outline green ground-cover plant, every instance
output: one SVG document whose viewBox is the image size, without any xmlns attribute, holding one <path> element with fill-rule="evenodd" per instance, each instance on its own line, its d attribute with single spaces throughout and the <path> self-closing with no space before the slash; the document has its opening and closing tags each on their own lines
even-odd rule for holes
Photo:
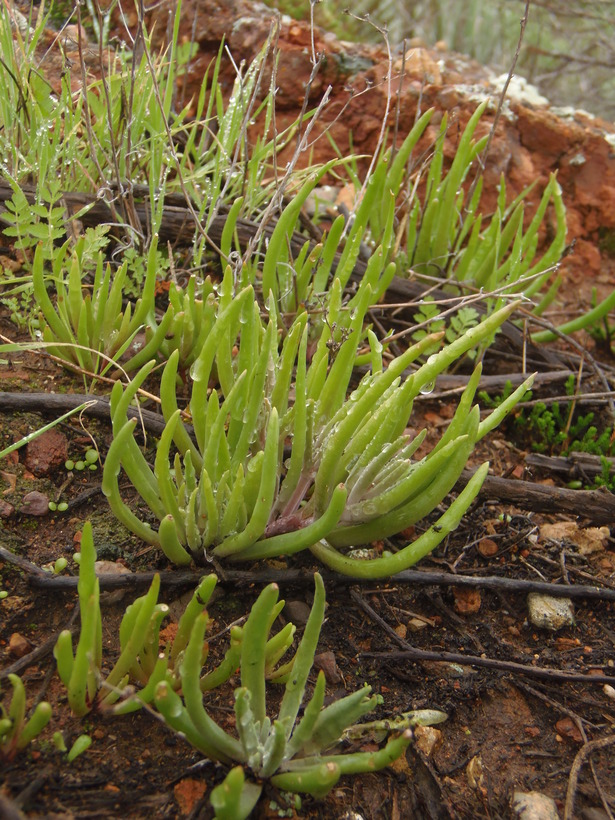
<svg viewBox="0 0 615 820">
<path fill-rule="evenodd" d="M 602 454 L 600 457 L 601 465 L 601 473 L 594 478 L 594 487 L 603 487 L 615 493 L 615 473 L 613 461 Z M 567 485 L 573 488 L 579 488 L 579 483 L 577 479 Z"/>
<path fill-rule="evenodd" d="M 63 190 L 97 194 L 107 202 L 123 236 L 123 251 L 138 251 L 131 265 L 137 279 L 142 265 L 138 264 L 157 232 L 168 195 L 182 196 L 204 228 L 196 233 L 190 265 L 199 270 L 207 246 L 206 229 L 216 215 L 240 198 L 243 204 L 241 216 L 254 214 L 276 195 L 283 195 L 270 171 L 276 153 L 283 149 L 299 126 L 299 121 L 283 132 L 273 132 L 273 95 L 262 91 L 264 65 L 271 48 L 271 39 L 247 68 L 240 67 L 229 101 L 224 101 L 218 79 L 221 57 L 206 71 L 197 100 L 175 111 L 177 76 L 191 56 L 191 46 L 178 43 L 182 5 L 178 3 L 169 51 L 153 57 L 146 32 L 140 61 L 133 64 L 133 56 L 123 46 L 101 66 L 102 78 L 89 81 L 79 94 L 72 94 L 70 65 L 56 94 L 39 70 L 36 57 L 47 19 L 42 7 L 34 28 L 27 33 L 14 32 L 7 6 L 0 9 L 0 41 L 3 57 L 0 73 L 0 146 L 3 158 L 0 169 L 3 180 L 13 188 L 13 197 L 6 202 L 7 235 L 14 236 L 16 246 L 26 252 L 41 244 L 39 252 L 45 261 L 54 262 L 63 250 L 55 244 L 65 235 L 66 210 L 61 200 Z M 11 275 L 2 278 L 13 290 L 4 294 L 21 324 L 27 323 L 21 311 L 34 311 L 29 283 Z M 148 224 L 141 224 L 133 203 L 145 194 L 148 202 Z M 260 136 L 251 140 L 248 151 L 247 128 L 259 123 Z M 106 238 L 99 247 L 115 251 L 117 241 Z M 29 185 L 35 190 L 33 204 L 21 188 Z M 69 214 L 77 220 L 84 212 Z"/>
<path fill-rule="evenodd" d="M 78 736 L 71 745 L 70 750 L 67 746 L 62 732 L 58 730 L 52 735 L 52 742 L 55 748 L 60 752 L 66 755 L 66 759 L 68 763 L 72 763 L 75 759 L 89 748 L 92 742 L 91 736 L 84 734 Z"/>
<path fill-rule="evenodd" d="M 313 663 L 325 612 L 325 592 L 322 580 L 317 573 L 314 603 L 294 659 L 292 673 L 286 684 L 277 719 L 273 720 L 267 714 L 265 678 L 265 650 L 269 634 L 280 607 L 278 587 L 273 584 L 264 589 L 255 603 L 245 624 L 239 668 L 242 685 L 234 691 L 237 737 L 227 734 L 213 720 L 204 707 L 199 678 L 201 671 L 201 648 L 207 624 L 205 613 L 196 618 L 181 666 L 182 699 L 165 681 L 157 685 L 155 700 L 156 706 L 170 727 L 181 733 L 193 745 L 211 759 L 240 765 L 230 771 L 224 782 L 212 792 L 211 801 L 217 816 L 239 819 L 247 817 L 258 800 L 262 789 L 262 781 L 270 779 L 273 786 L 284 791 L 308 793 L 321 798 L 334 786 L 342 775 L 378 770 L 392 762 L 403 753 L 413 736 L 408 730 L 389 740 L 385 748 L 375 752 L 342 753 L 337 748 L 344 730 L 376 707 L 378 700 L 368 685 L 324 708 L 325 676 L 320 672 L 310 700 L 303 705 L 309 676 Z M 258 782 L 245 781 L 245 771 Z"/>
<path fill-rule="evenodd" d="M 30 717 L 26 719 L 26 693 L 24 685 L 20 677 L 15 674 L 9 674 L 8 679 L 12 688 L 12 695 L 6 708 L 0 704 L 0 758 L 13 758 L 17 752 L 27 747 L 29 743 L 39 735 L 47 725 L 52 716 L 52 707 L 48 702 L 42 701 L 37 704 Z"/>
<path fill-rule="evenodd" d="M 127 262 L 112 273 L 111 265 L 105 264 L 101 250 L 97 254 L 91 292 L 83 296 L 84 274 L 87 270 L 84 258 L 85 240 L 82 236 L 71 251 L 68 240 L 56 255 L 53 265 L 53 280 L 56 292 L 55 307 L 48 295 L 45 280 L 42 245 L 38 245 L 34 258 L 32 274 L 34 296 L 41 312 L 40 329 L 48 351 L 70 365 L 76 365 L 80 370 L 93 375 L 103 374 L 127 352 L 137 333 L 155 311 L 155 295 L 157 248 L 156 241 L 151 244 L 148 252 L 147 271 L 141 295 L 132 310 L 131 302 L 125 305 L 123 288 L 127 273 Z M 139 365 L 139 358 L 145 356 L 145 360 L 156 354 L 160 341 L 158 336 L 138 354 L 122 364 L 122 370 L 129 372 Z"/>
<path fill-rule="evenodd" d="M 606 428 L 599 435 L 597 426 L 593 423 L 595 414 L 591 411 L 584 414 L 577 413 L 573 415 L 570 404 L 538 402 L 529 410 L 518 414 L 515 420 L 515 425 L 531 442 L 532 449 L 537 452 L 555 455 L 567 455 L 573 452 L 584 452 L 598 455 L 611 456 L 615 453 L 612 437 L 612 428 Z"/>
<path fill-rule="evenodd" d="M 81 618 L 81 626 L 76 648 L 73 652 L 71 632 L 67 630 L 60 634 L 54 650 L 59 675 L 67 689 L 69 706 L 76 715 L 83 716 L 94 708 L 112 710 L 116 714 L 125 714 L 152 702 L 157 683 L 164 681 L 174 690 L 181 685 L 180 667 L 195 621 L 209 603 L 217 582 L 216 575 L 210 574 L 201 579 L 179 620 L 173 640 L 161 650 L 159 646 L 160 627 L 169 610 L 167 605 L 158 603 L 159 579 L 157 575 L 146 595 L 137 599 L 126 608 L 119 630 L 120 656 L 106 677 L 102 675 L 102 619 L 99 600 L 99 582 L 95 570 L 96 552 L 93 541 L 91 524 L 86 523 L 82 532 L 78 588 Z M 268 680 L 284 682 L 293 668 L 294 656 L 280 666 L 279 661 L 291 647 L 296 629 L 289 623 L 266 643 L 263 650 L 264 677 Z M 244 632 L 240 625 L 233 625 L 230 630 L 229 647 L 219 665 L 201 676 L 198 684 L 203 692 L 209 690 L 227 681 L 238 666 Z M 208 644 L 203 640 L 201 647 L 201 666 L 208 658 Z M 274 619 L 279 615 L 282 605 L 277 606 Z"/>
<path fill-rule="evenodd" d="M 530 186 L 509 203 L 504 178 L 500 181 L 496 211 L 489 216 L 480 205 L 484 178 L 479 174 L 474 185 L 467 185 L 469 178 L 479 165 L 489 137 L 475 138 L 475 134 L 488 105 L 487 100 L 478 106 L 461 135 L 450 167 L 445 171 L 444 143 L 448 128 L 448 116 L 442 118 L 439 134 L 427 161 L 421 164 L 410 156 L 418 140 L 414 140 L 409 152 L 395 155 L 394 164 L 398 166 L 400 186 L 395 194 L 399 217 L 393 234 L 401 251 L 397 258 L 397 270 L 402 276 L 409 267 L 415 272 L 446 280 L 451 284 L 466 284 L 489 292 L 504 287 L 511 293 L 523 293 L 530 298 L 541 292 L 563 254 L 566 237 L 566 220 L 561 191 L 554 174 L 550 179 L 528 225 L 524 228 L 525 209 L 535 186 Z M 551 205 L 555 218 L 553 235 L 542 254 L 538 253 L 547 210 Z M 377 247 L 384 240 L 383 229 L 386 222 L 375 218 L 367 222 L 368 235 Z M 429 110 L 415 125 L 419 138 L 433 113 Z M 362 181 L 349 164 L 347 170 L 356 188 L 360 189 Z M 402 181 L 407 189 L 406 202 L 398 200 Z M 388 155 L 385 151 L 376 165 L 374 174 L 380 173 L 380 164 Z M 420 181 L 425 192 L 419 195 Z M 541 303 L 537 309 L 542 311 L 546 305 Z"/>
<path fill-rule="evenodd" d="M 114 438 L 105 462 L 103 488 L 117 517 L 143 540 L 162 549 L 170 560 L 180 565 L 213 557 L 241 560 L 287 555 L 310 547 L 325 562 L 343 571 L 389 574 L 412 564 L 440 542 L 478 491 L 486 466 L 452 506 L 447 517 L 418 542 L 372 564 L 346 558 L 337 550 L 394 534 L 429 514 L 454 486 L 476 442 L 499 422 L 525 391 L 529 382 L 510 396 L 493 414 L 480 423 L 473 399 L 481 370 L 475 370 L 448 430 L 430 454 L 416 461 L 411 458 L 424 436 L 411 440 L 404 434 L 415 397 L 432 384 L 438 374 L 497 329 L 515 307 L 505 307 L 437 353 L 402 382 L 402 375 L 435 339 L 422 340 L 383 369 L 381 346 L 369 332 L 371 370 L 351 392 L 350 383 L 373 285 L 378 283 L 379 270 L 374 267 L 363 279 L 345 319 L 340 281 L 333 283 L 327 315 L 308 365 L 307 352 L 309 329 L 306 313 L 298 315 L 279 348 L 276 312 L 272 307 L 264 324 L 250 285 L 236 293 L 227 269 L 214 323 L 194 364 L 189 409 L 194 431 L 194 441 L 181 418 L 176 396 L 177 354 L 172 355 L 163 372 L 160 392 L 166 427 L 158 445 L 153 471 L 134 439 L 135 422 L 127 419 L 127 409 L 154 364 L 145 366 L 126 389 L 117 383 L 111 397 Z M 120 495 L 118 477 L 122 467 L 158 522 L 157 530 L 137 516 Z M 286 440 L 292 441 L 289 455 L 283 450 Z M 171 444 L 179 450 L 172 459 Z M 220 387 L 209 389 L 213 378 Z"/>
<path fill-rule="evenodd" d="M 173 641 L 160 652 L 159 630 L 168 608 L 156 602 L 159 585 L 155 579 L 147 594 L 128 605 L 119 629 L 120 655 L 107 677 L 102 677 L 102 623 L 91 526 L 87 523 L 82 534 L 78 590 L 81 612 L 81 629 L 74 654 L 70 632 L 61 633 L 54 651 L 60 676 L 67 688 L 69 706 L 78 717 L 95 708 L 111 709 L 117 716 L 154 703 L 165 721 L 212 760 L 241 763 L 241 776 L 236 768 L 211 797 L 218 817 L 247 817 L 260 795 L 263 780 L 268 779 L 279 789 L 324 796 L 342 775 L 378 770 L 402 754 L 412 738 L 408 720 L 378 724 L 379 731 L 401 731 L 378 752 L 341 753 L 338 748 L 345 731 L 380 703 L 368 685 L 324 708 L 325 678 L 321 671 L 311 699 L 299 717 L 324 618 L 325 594 L 322 579 L 316 574 L 316 590 L 313 607 L 301 641 L 290 659 L 280 665 L 280 661 L 291 648 L 296 629 L 290 622 L 273 636 L 269 634 L 284 605 L 274 584 L 260 594 L 243 626 L 232 626 L 228 651 L 216 669 L 202 672 L 208 656 L 206 637 L 208 619 L 207 606 L 217 582 L 212 574 L 202 579 L 181 616 Z M 50 717 L 50 705 L 40 703 L 29 722 L 25 723 L 25 691 L 18 676 L 9 676 L 15 692 L 8 710 L 0 720 L 1 751 L 8 755 L 23 747 L 44 728 Z M 226 682 L 238 668 L 242 684 L 235 692 L 238 739 L 226 734 L 211 718 L 203 706 L 203 693 Z M 277 681 L 285 686 L 278 719 L 272 722 L 266 713 L 266 681 Z M 260 782 L 245 782 L 244 770 Z"/>
<path fill-rule="evenodd" d="M 524 228 L 525 207 L 533 188 L 526 189 L 508 204 L 505 180 L 501 179 L 496 210 L 489 219 L 481 207 L 483 177 L 478 175 L 476 184 L 467 189 L 464 184 L 475 167 L 487 143 L 487 137 L 476 140 L 474 135 L 487 106 L 486 102 L 479 105 L 460 137 L 455 156 L 448 171 L 444 172 L 444 141 L 447 131 L 447 116 L 443 118 L 438 138 L 426 172 L 425 193 L 422 201 L 417 197 L 410 201 L 404 245 L 408 264 L 417 272 L 443 278 L 452 283 L 463 283 L 491 292 L 504 287 L 509 293 L 521 293 L 530 298 L 541 293 L 563 253 L 566 239 L 566 220 L 561 191 L 554 175 L 549 181 L 529 224 Z M 538 255 L 541 228 L 550 204 L 554 211 L 556 222 L 551 240 L 542 254 Z M 540 314 L 555 294 L 552 287 L 536 309 Z"/>
<path fill-rule="evenodd" d="M 554 173 L 551 177 L 528 220 L 526 212 L 536 187 L 532 184 L 509 202 L 504 176 L 500 181 L 496 208 L 493 214 L 486 214 L 482 201 L 484 176 L 476 170 L 482 166 L 488 135 L 476 140 L 475 133 L 489 104 L 485 101 L 479 105 L 460 136 L 451 166 L 445 171 L 444 145 L 448 124 L 447 115 L 443 117 L 438 138 L 427 161 L 418 165 L 412 154 L 432 115 L 430 110 L 420 118 L 399 153 L 382 152 L 357 207 L 357 215 L 365 208 L 366 215 L 360 236 L 378 247 L 395 248 L 395 270 L 400 275 L 426 276 L 429 283 L 436 281 L 452 296 L 484 291 L 487 314 L 501 306 L 500 294 L 519 294 L 533 301 L 532 313 L 540 317 L 556 296 L 562 279 L 556 271 L 565 251 L 567 226 L 562 193 Z M 479 312 L 466 305 L 442 315 L 432 297 L 422 303 L 413 318 L 420 326 L 411 337 L 415 340 L 444 329 L 448 343 L 479 322 Z M 604 318 L 615 305 L 615 292 L 582 315 L 556 330 L 566 333 L 593 326 Z M 345 168 L 357 190 L 363 190 L 363 183 L 353 163 L 346 163 Z M 534 333 L 532 339 L 538 343 L 556 339 L 556 333 L 546 330 Z M 545 240 L 545 224 L 552 219 L 555 224 L 549 225 Z M 394 155 L 389 173 L 384 168 Z M 405 187 L 406 199 L 400 194 Z"/>
<path fill-rule="evenodd" d="M 613 430 L 611 426 L 604 428 L 600 433 L 594 421 L 595 415 L 592 411 L 584 414 L 576 411 L 574 399 L 575 393 L 575 376 L 571 374 L 566 381 L 565 390 L 571 401 L 563 403 L 557 402 L 538 402 L 526 410 L 521 407 L 521 411 L 515 415 L 514 424 L 517 429 L 531 440 L 532 450 L 553 455 L 567 455 L 573 452 L 583 452 L 607 457 L 615 455 L 615 444 L 613 440 Z"/>
<path fill-rule="evenodd" d="M 82 534 L 78 589 L 81 618 L 81 628 L 75 652 L 72 647 L 72 634 L 66 630 L 59 635 L 54 651 L 60 677 L 67 688 L 69 706 L 76 715 L 82 716 L 94 708 L 110 708 L 121 698 L 129 681 L 142 687 L 137 698 L 133 698 L 123 705 L 122 711 L 132 711 L 151 701 L 156 683 L 165 678 L 172 680 L 173 661 L 178 657 L 185 645 L 192 621 L 207 604 L 215 585 L 215 577 L 205 579 L 196 590 L 172 645 L 163 656 L 159 658 L 159 633 L 162 621 L 168 612 L 168 606 L 158 603 L 159 577 L 156 576 L 146 595 L 134 601 L 126 610 L 119 631 L 120 655 L 110 672 L 104 677 L 102 673 L 102 621 L 99 599 L 99 583 L 95 570 L 96 552 L 93 541 L 91 525 L 86 523 Z"/>
<path fill-rule="evenodd" d="M 572 373 L 566 381 L 565 390 L 571 400 L 565 402 L 557 401 L 533 401 L 530 406 L 524 406 L 524 402 L 532 400 L 532 392 L 528 391 L 521 399 L 509 423 L 509 428 L 536 452 L 552 456 L 567 456 L 575 452 L 580 452 L 600 456 L 602 463 L 602 472 L 594 478 L 594 486 L 603 486 L 613 491 L 615 478 L 612 474 L 612 464 L 610 460 L 615 454 L 615 442 L 612 425 L 600 426 L 595 423 L 595 413 L 591 411 L 584 413 L 579 412 L 575 404 L 575 377 Z M 479 397 L 486 406 L 497 407 L 510 396 L 513 391 L 512 383 L 508 382 L 501 395 L 491 399 L 484 391 L 479 392 Z M 584 486 L 581 480 L 575 479 L 567 485 L 572 488 L 580 488 Z"/>
</svg>

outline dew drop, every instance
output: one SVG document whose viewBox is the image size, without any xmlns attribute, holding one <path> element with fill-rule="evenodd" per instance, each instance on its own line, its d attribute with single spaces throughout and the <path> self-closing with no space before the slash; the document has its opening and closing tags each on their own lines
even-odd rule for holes
<svg viewBox="0 0 615 820">
<path fill-rule="evenodd" d="M 419 392 L 423 395 L 428 395 L 432 393 L 435 387 L 435 379 L 426 383 L 420 388 Z"/>
</svg>

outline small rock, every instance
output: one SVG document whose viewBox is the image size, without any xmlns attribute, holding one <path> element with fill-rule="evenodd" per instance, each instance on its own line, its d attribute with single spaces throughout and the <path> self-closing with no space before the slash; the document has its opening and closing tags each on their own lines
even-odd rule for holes
<svg viewBox="0 0 615 820">
<path fill-rule="evenodd" d="M 55 429 L 50 429 L 33 440 L 26 446 L 25 466 L 36 476 L 43 476 L 63 465 L 68 457 L 68 445 L 66 435 Z"/>
<path fill-rule="evenodd" d="M 431 726 L 423 726 L 419 725 L 414 728 L 415 745 L 422 754 L 426 757 L 430 757 L 442 744 L 443 739 L 441 731 Z"/>
<path fill-rule="evenodd" d="M 558 630 L 565 626 L 575 626 L 573 602 L 567 598 L 558 598 L 538 593 L 530 593 L 527 598 L 530 623 L 535 626 L 553 631 Z"/>
<path fill-rule="evenodd" d="M 327 682 L 331 684 L 337 684 L 342 682 L 343 680 L 336 663 L 335 654 L 331 651 L 327 651 L 314 656 L 314 667 L 318 670 L 322 670 L 325 674 Z"/>
<path fill-rule="evenodd" d="M 19 512 L 29 515 L 38 516 L 42 516 L 49 513 L 49 500 L 48 496 L 37 491 L 32 491 L 24 496 Z"/>
<path fill-rule="evenodd" d="M 460 587 L 454 587 L 453 590 L 455 611 L 459 614 L 464 615 L 476 614 L 480 610 L 481 604 L 481 597 L 480 590 Z"/>
<path fill-rule="evenodd" d="M 546 795 L 535 791 L 529 792 L 525 792 L 515 791 L 513 797 L 513 809 L 515 816 L 522 820 L 559 820 L 559 816 L 556 805 L 554 800 Z"/>
<path fill-rule="evenodd" d="M 610 537 L 610 530 L 607 526 L 600 527 L 580 528 L 576 522 L 566 521 L 550 524 L 543 524 L 540 528 L 540 535 L 542 539 L 561 542 L 565 540 L 570 542 L 576 546 L 580 554 L 587 555 L 606 550 Z"/>
<path fill-rule="evenodd" d="M 95 562 L 95 571 L 97 575 L 102 574 L 130 574 L 131 570 L 124 565 L 113 561 L 105 560 L 100 560 Z"/>
<path fill-rule="evenodd" d="M 407 626 L 404 624 L 398 624 L 394 629 L 395 633 L 404 641 L 407 635 Z"/>
<path fill-rule="evenodd" d="M 32 645 L 29 640 L 19 633 L 12 633 L 9 639 L 9 649 L 10 653 L 13 657 L 20 658 L 24 657 L 32 651 Z"/>
<path fill-rule="evenodd" d="M 107 560 L 100 560 L 95 562 L 95 571 L 97 575 L 104 574 L 131 574 L 131 570 L 123 564 Z M 111 591 L 105 592 L 101 595 L 101 604 L 103 603 L 107 606 L 118 603 L 124 598 L 127 590 L 122 588 Z"/>
<path fill-rule="evenodd" d="M 17 475 L 8 471 L 4 470 L 0 470 L 0 476 L 8 485 L 8 489 L 4 490 L 3 495 L 10 493 L 14 493 L 16 489 L 17 481 Z M 16 452 L 14 452 L 9 454 L 6 458 L 8 461 L 12 455 L 16 455 Z"/>
<path fill-rule="evenodd" d="M 9 503 L 1 499 L 0 500 L 0 518 L 8 518 L 12 515 L 14 511 L 14 507 Z"/>
<path fill-rule="evenodd" d="M 555 729 L 559 735 L 578 743 L 583 743 L 583 738 L 577 724 L 569 717 L 565 717 L 555 723 Z"/>
<path fill-rule="evenodd" d="M 305 602 L 296 600 L 298 601 L 287 601 L 284 607 L 284 616 L 291 622 L 297 626 L 302 626 L 306 624 L 310 614 L 311 609 Z"/>
<path fill-rule="evenodd" d="M 492 539 L 488 538 L 483 538 L 476 547 L 481 556 L 486 557 L 490 557 L 495 556 L 498 552 L 498 546 L 496 542 Z"/>
<path fill-rule="evenodd" d="M 201 780 L 197 780 L 193 778 L 185 778 L 174 786 L 174 797 L 179 807 L 180 815 L 185 816 L 191 815 L 204 796 L 207 790 L 207 785 Z"/>
<path fill-rule="evenodd" d="M 417 632 L 421 630 L 430 625 L 427 621 L 416 617 L 414 617 L 409 620 L 407 625 L 409 630 L 413 632 Z"/>
<path fill-rule="evenodd" d="M 424 661 L 422 665 L 431 674 L 440 676 L 448 679 L 469 678 L 478 674 L 475 670 L 470 667 L 446 661 Z"/>
</svg>

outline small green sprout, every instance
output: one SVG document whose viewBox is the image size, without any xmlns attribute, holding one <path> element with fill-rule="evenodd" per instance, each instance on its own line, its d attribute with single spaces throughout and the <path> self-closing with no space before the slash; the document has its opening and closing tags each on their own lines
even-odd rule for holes
<svg viewBox="0 0 615 820">
<path fill-rule="evenodd" d="M 99 454 L 94 448 L 90 448 L 85 452 L 84 457 L 77 460 L 69 459 L 65 461 L 65 468 L 70 472 L 74 470 L 81 471 L 87 469 L 94 471 L 98 469 Z"/>
<path fill-rule="evenodd" d="M 264 589 L 255 603 L 244 626 L 240 660 L 241 686 L 235 690 L 235 713 L 238 738 L 227 734 L 212 719 L 204 708 L 200 683 L 201 649 L 207 623 L 207 613 L 200 614 L 195 621 L 180 669 L 183 700 L 164 680 L 156 686 L 155 703 L 168 725 L 185 736 L 188 741 L 211 759 L 226 763 L 235 762 L 241 764 L 231 769 L 224 782 L 212 792 L 211 801 L 218 818 L 246 818 L 258 801 L 264 778 L 282 791 L 307 793 L 321 798 L 334 786 L 342 775 L 379 770 L 401 755 L 412 739 L 412 733 L 407 729 L 387 742 L 386 747 L 375 752 L 342 753 L 337 748 L 346 729 L 377 706 L 378 700 L 367 686 L 324 707 L 325 677 L 323 671 L 319 673 L 311 700 L 304 704 L 308 676 L 311 671 L 325 613 L 325 591 L 321 576 L 316 574 L 314 604 L 293 661 L 292 672 L 287 680 L 277 719 L 272 721 L 267 714 L 265 678 L 267 638 L 280 608 L 277 585 L 273 584 Z M 245 779 L 246 772 L 251 772 L 257 783 Z"/>
<path fill-rule="evenodd" d="M 0 756 L 11 759 L 16 755 L 18 751 L 23 750 L 33 739 L 37 737 L 48 724 L 52 714 L 52 707 L 46 700 L 37 704 L 30 718 L 26 720 L 26 694 L 24 685 L 20 677 L 14 674 L 9 674 L 8 678 L 13 690 L 11 699 L 7 708 L 0 705 Z"/>
<path fill-rule="evenodd" d="M 159 645 L 159 634 L 162 622 L 169 612 L 168 606 L 157 602 L 160 580 L 156 575 L 146 595 L 135 600 L 125 611 L 119 630 L 120 656 L 105 678 L 102 674 L 102 621 L 99 600 L 99 582 L 95 572 L 96 553 L 93 542 L 91 524 L 86 522 L 81 539 L 81 552 L 74 555 L 79 565 L 78 595 L 80 604 L 81 628 L 76 648 L 73 650 L 71 633 L 67 630 L 60 633 L 54 649 L 59 676 L 67 688 L 69 705 L 76 715 L 83 716 L 94 708 L 112 710 L 117 714 L 134 711 L 153 700 L 156 685 L 164 680 L 174 689 L 180 685 L 179 668 L 196 619 L 205 609 L 217 582 L 216 575 L 205 576 L 195 590 L 180 620 L 172 643 L 161 651 Z M 230 646 L 220 665 L 204 675 L 199 684 L 203 690 L 210 689 L 227 680 L 233 673 L 239 663 L 242 628 L 235 625 L 230 632 Z M 267 676 L 273 679 L 283 679 L 288 670 L 285 666 L 277 667 L 277 662 L 291 645 L 295 628 L 290 624 L 268 643 L 265 652 Z M 204 663 L 207 656 L 207 644 L 202 640 L 201 657 Z M 142 688 L 128 687 L 129 682 Z"/>
<path fill-rule="evenodd" d="M 71 763 L 91 746 L 92 740 L 90 736 L 86 734 L 82 734 L 75 740 L 67 754 L 67 761 Z"/>
<path fill-rule="evenodd" d="M 97 469 L 96 464 L 98 462 L 99 456 L 98 452 L 95 449 L 91 448 L 86 451 L 85 456 L 85 461 L 91 471 Z"/>
<path fill-rule="evenodd" d="M 150 245 L 146 276 L 141 295 L 136 305 L 123 308 L 123 291 L 128 273 L 126 261 L 112 276 L 111 265 L 105 265 L 102 250 L 98 253 L 94 281 L 90 290 L 84 296 L 83 287 L 85 237 L 81 237 L 71 252 L 71 241 L 67 241 L 54 256 L 53 271 L 58 297 L 54 306 L 46 290 L 43 246 L 39 243 L 35 252 L 32 270 L 34 294 L 41 312 L 42 336 L 49 352 L 61 359 L 70 368 L 77 368 L 88 373 L 104 375 L 128 350 L 137 332 L 144 327 L 147 317 L 154 312 L 157 244 L 156 237 Z M 131 360 L 122 363 L 123 371 L 131 371 Z"/>
<path fill-rule="evenodd" d="M 54 562 L 47 563 L 42 565 L 42 569 L 46 571 L 51 572 L 55 575 L 62 573 L 68 564 L 68 560 L 64 557 L 60 557 Z"/>
</svg>

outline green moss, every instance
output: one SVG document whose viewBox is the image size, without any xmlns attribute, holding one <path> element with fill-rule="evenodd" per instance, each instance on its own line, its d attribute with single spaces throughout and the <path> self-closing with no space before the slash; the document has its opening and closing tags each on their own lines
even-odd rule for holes
<svg viewBox="0 0 615 820">
<path fill-rule="evenodd" d="M 601 252 L 612 258 L 615 258 L 615 229 L 603 227 L 599 229 L 598 235 L 599 237 L 598 246 Z"/>
</svg>

